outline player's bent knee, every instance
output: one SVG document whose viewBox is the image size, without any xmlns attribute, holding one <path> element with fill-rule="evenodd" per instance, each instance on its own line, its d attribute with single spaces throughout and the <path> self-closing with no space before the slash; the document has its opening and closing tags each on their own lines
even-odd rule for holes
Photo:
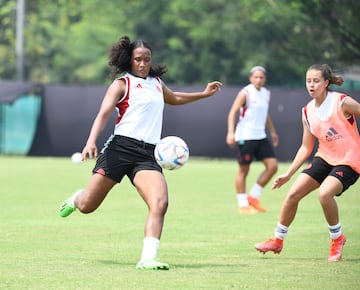
<svg viewBox="0 0 360 290">
<path fill-rule="evenodd" d="M 158 199 L 155 204 L 152 205 L 154 206 L 150 206 L 150 211 L 154 211 L 159 212 L 164 215 L 166 213 L 168 206 L 168 200 L 166 199 Z"/>
<path fill-rule="evenodd" d="M 270 167 L 269 170 L 272 175 L 274 175 L 278 170 L 278 166 L 276 165 L 274 165 Z"/>
<path fill-rule="evenodd" d="M 299 192 L 295 191 L 293 191 L 289 193 L 286 198 L 286 202 L 289 203 L 295 204 L 299 203 L 299 202 L 303 197 L 304 195 Z"/>
<path fill-rule="evenodd" d="M 157 205 L 158 208 L 164 212 L 166 212 L 166 211 L 168 207 L 168 201 L 167 199 L 165 200 L 160 200 Z"/>
<path fill-rule="evenodd" d="M 92 212 L 96 210 L 98 206 L 96 205 L 91 204 L 84 202 L 78 202 L 77 207 L 78 210 L 82 213 L 87 214 Z"/>
<path fill-rule="evenodd" d="M 333 199 L 333 195 L 329 194 L 330 193 L 323 192 L 320 190 L 318 194 L 318 199 L 321 204 L 326 202 L 330 199 Z"/>
</svg>

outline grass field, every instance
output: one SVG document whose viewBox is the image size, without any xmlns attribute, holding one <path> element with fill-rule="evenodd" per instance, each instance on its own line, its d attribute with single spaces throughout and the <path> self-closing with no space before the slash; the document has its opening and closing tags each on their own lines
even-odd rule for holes
<svg viewBox="0 0 360 290">
<path fill-rule="evenodd" d="M 144 203 L 127 180 L 115 187 L 98 210 L 90 215 L 84 215 L 77 212 L 65 219 L 58 216 L 58 209 L 62 201 L 76 190 L 86 185 L 93 165 L 92 161 L 79 165 L 72 164 L 69 158 L 44 158 L 0 157 L 0 206 L 0 289 L 315 289 L 360 289 L 360 183 L 353 186 L 338 200 L 343 228 L 348 240 L 343 253 L 343 261 L 336 263 L 328 263 L 329 238 L 326 224 L 315 193 L 307 197 L 300 204 L 297 217 L 291 228 L 282 253 L 278 256 L 271 253 L 263 255 L 254 250 L 253 244 L 272 236 L 282 201 L 291 182 L 280 190 L 272 191 L 268 188 L 263 192 L 263 203 L 269 212 L 251 216 L 238 215 L 233 183 L 236 166 L 235 160 L 211 160 L 191 158 L 186 166 L 178 171 L 166 172 L 170 195 L 170 203 L 163 233 L 159 255 L 161 260 L 170 263 L 170 271 L 142 271 L 134 270 L 142 249 L 143 227 L 147 211 Z M 262 169 L 261 164 L 254 163 L 249 178 L 249 183 L 254 181 L 256 175 Z M 279 173 L 284 171 L 289 164 L 281 164 Z"/>
</svg>

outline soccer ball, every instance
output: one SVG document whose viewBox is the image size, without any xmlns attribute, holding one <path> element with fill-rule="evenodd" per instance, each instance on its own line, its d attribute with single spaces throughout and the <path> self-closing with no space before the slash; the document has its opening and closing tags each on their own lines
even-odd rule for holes
<svg viewBox="0 0 360 290">
<path fill-rule="evenodd" d="M 155 158 L 157 162 L 163 169 L 172 170 L 180 168 L 186 163 L 189 157 L 189 149 L 185 141 L 180 138 L 176 136 L 167 136 L 160 140 L 160 142 L 155 146 L 154 152 Z"/>
<path fill-rule="evenodd" d="M 72 154 L 71 159 L 72 162 L 76 164 L 78 164 L 82 163 L 82 154 L 79 152 L 74 152 L 76 153 Z"/>
</svg>

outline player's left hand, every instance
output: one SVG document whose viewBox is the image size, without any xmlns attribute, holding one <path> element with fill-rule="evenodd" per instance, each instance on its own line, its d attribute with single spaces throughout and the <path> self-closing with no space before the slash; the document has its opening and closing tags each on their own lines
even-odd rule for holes
<svg viewBox="0 0 360 290">
<path fill-rule="evenodd" d="M 206 93 L 206 95 L 210 96 L 221 90 L 221 86 L 224 85 L 220 82 L 218 81 L 215 81 L 208 83 L 206 88 L 204 92 Z"/>
</svg>

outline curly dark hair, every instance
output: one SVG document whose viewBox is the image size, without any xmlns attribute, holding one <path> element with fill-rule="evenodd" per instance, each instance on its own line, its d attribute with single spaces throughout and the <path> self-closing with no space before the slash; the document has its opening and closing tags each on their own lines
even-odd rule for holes
<svg viewBox="0 0 360 290">
<path fill-rule="evenodd" d="M 114 43 L 111 47 L 109 51 L 109 60 L 108 64 L 111 70 L 110 77 L 114 79 L 117 75 L 122 73 L 131 71 L 131 59 L 132 53 L 135 48 L 142 47 L 146 47 L 152 52 L 150 45 L 146 41 L 140 40 L 136 40 L 131 42 L 129 36 L 122 36 L 118 42 Z M 167 65 L 157 65 L 150 68 L 149 76 L 154 77 L 158 77 L 167 72 Z"/>
</svg>

